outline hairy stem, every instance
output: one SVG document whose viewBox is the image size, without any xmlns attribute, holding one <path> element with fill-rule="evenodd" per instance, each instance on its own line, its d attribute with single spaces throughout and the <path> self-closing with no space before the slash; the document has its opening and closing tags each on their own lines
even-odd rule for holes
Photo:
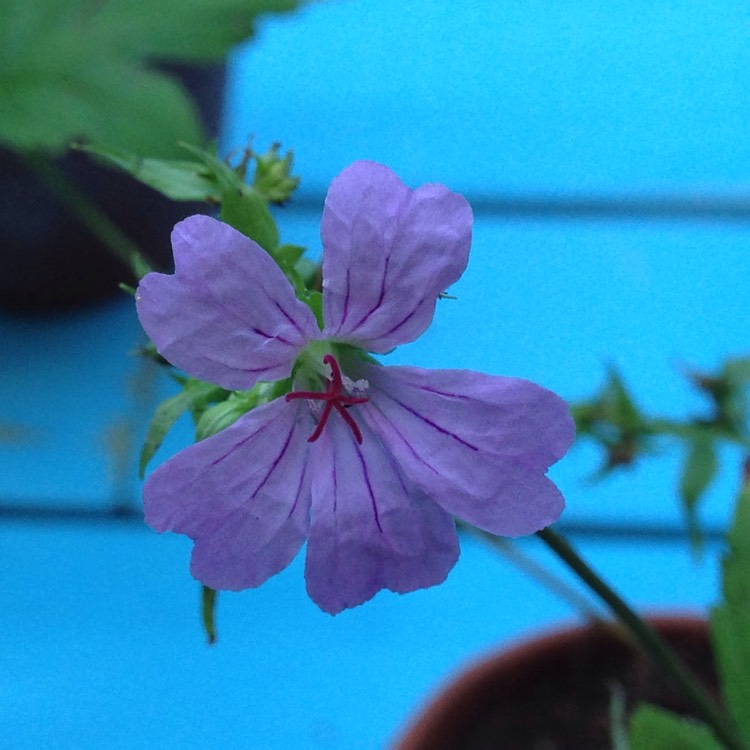
<svg viewBox="0 0 750 750">
<path fill-rule="evenodd" d="M 30 155 L 25 158 L 28 165 L 61 203 L 74 213 L 103 244 L 114 257 L 124 262 L 132 271 L 136 278 L 140 279 L 150 270 L 151 266 L 144 255 L 132 240 L 123 233 L 84 193 L 77 189 L 50 159 L 40 155 Z"/>
</svg>

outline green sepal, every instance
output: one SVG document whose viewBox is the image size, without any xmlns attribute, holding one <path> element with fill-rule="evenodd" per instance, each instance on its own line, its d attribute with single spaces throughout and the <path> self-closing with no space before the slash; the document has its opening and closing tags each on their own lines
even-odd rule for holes
<svg viewBox="0 0 750 750">
<path fill-rule="evenodd" d="M 291 378 L 275 382 L 259 382 L 253 388 L 246 391 L 230 392 L 226 398 L 203 411 L 196 423 L 196 442 L 213 436 L 229 426 L 246 413 L 257 406 L 268 402 L 288 392 L 291 388 Z"/>
<path fill-rule="evenodd" d="M 715 739 L 713 734 L 705 725 L 691 721 L 665 710 L 648 705 L 641 705 L 634 714 L 630 726 L 630 750 L 722 750 L 723 746 Z"/>
<path fill-rule="evenodd" d="M 640 411 L 627 389 L 621 376 L 614 367 L 610 367 L 606 384 L 594 398 L 588 401 L 570 405 L 570 410 L 575 422 L 578 438 L 588 436 L 600 444 L 605 453 L 605 460 L 602 466 L 592 478 L 601 479 L 618 467 L 632 465 L 637 459 L 651 450 L 650 444 L 654 431 L 653 426 Z"/>
<path fill-rule="evenodd" d="M 306 250 L 304 247 L 290 244 L 284 244 L 277 247 L 274 255 L 279 263 L 294 267 L 298 262 Z"/>
<path fill-rule="evenodd" d="M 221 205 L 220 219 L 255 241 L 275 258 L 274 252 L 279 244 L 279 236 L 278 229 L 266 202 L 255 189 L 244 182 L 244 169 L 242 165 L 237 169 L 232 168 L 212 154 L 187 144 L 183 144 L 205 167 L 212 178 L 216 181 Z"/>
<path fill-rule="evenodd" d="M 321 276 L 321 268 L 320 264 L 305 257 L 301 257 L 294 266 L 294 270 L 305 289 L 316 289 L 320 288 Z"/>
<path fill-rule="evenodd" d="M 748 446 L 747 433 L 748 404 L 747 397 L 747 387 L 750 382 L 750 358 L 727 359 L 717 374 L 693 372 L 688 374 L 693 384 L 709 398 L 712 403 L 712 410 L 707 419 L 701 421 L 731 438 Z"/>
<path fill-rule="evenodd" d="M 153 457 L 171 428 L 182 415 L 189 411 L 195 414 L 200 413 L 209 404 L 226 397 L 227 391 L 216 385 L 193 379 L 186 379 L 183 383 L 183 389 L 176 395 L 164 401 L 157 407 L 148 429 L 145 442 L 141 452 L 139 466 L 139 474 L 142 479 L 148 464 Z"/>
<path fill-rule="evenodd" d="M 223 190 L 220 197 L 221 206 L 220 219 L 233 227 L 254 241 L 274 257 L 279 241 L 279 232 L 275 221 L 268 208 L 267 204 L 253 188 L 248 186 L 242 186 L 241 188 L 229 187 Z"/>
<path fill-rule="evenodd" d="M 733 523 L 728 535 L 729 550 L 723 562 L 723 600 L 713 611 L 711 618 L 713 644 L 725 702 L 745 742 L 750 746 L 750 647 L 750 481 L 746 475 L 737 504 Z"/>
<path fill-rule="evenodd" d="M 313 290 L 306 290 L 299 295 L 301 300 L 305 302 L 310 307 L 316 318 L 318 325 L 321 330 L 324 328 L 323 313 L 323 300 L 322 295 L 320 292 Z"/>
<path fill-rule="evenodd" d="M 195 441 L 199 442 L 220 432 L 231 425 L 251 409 L 253 405 L 248 405 L 244 399 L 238 398 L 235 394 L 231 394 L 226 400 L 208 407 L 201 415 L 196 424 L 195 431 Z"/>
<path fill-rule="evenodd" d="M 208 645 L 214 645 L 217 639 L 217 635 L 215 619 L 215 612 L 218 594 L 216 590 L 202 584 L 201 599 L 201 612 L 203 625 Z"/>
</svg>

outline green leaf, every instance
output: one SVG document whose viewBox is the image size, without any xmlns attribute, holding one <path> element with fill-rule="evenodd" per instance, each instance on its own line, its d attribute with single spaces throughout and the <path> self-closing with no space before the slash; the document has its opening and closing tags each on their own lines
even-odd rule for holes
<svg viewBox="0 0 750 750">
<path fill-rule="evenodd" d="M 292 11 L 302 5 L 302 0 L 158 0 L 110 0 L 100 4 L 94 27 L 111 45 L 143 56 L 165 60 L 184 60 L 217 61 L 223 58 L 231 47 L 253 35 L 253 21 L 262 14 Z"/>
<path fill-rule="evenodd" d="M 746 358 L 735 358 L 727 360 L 724 364 L 723 370 L 726 378 L 733 383 L 739 385 L 750 383 L 750 359 Z"/>
<path fill-rule="evenodd" d="M 208 404 L 227 396 L 227 392 L 218 386 L 198 380 L 187 380 L 181 392 L 161 403 L 157 408 L 148 429 L 146 439 L 141 452 L 139 467 L 139 474 L 142 479 L 147 465 L 161 445 L 166 435 L 181 415 L 189 411 L 202 410 Z"/>
<path fill-rule="evenodd" d="M 723 601 L 712 613 L 712 637 L 725 700 L 730 713 L 734 719 L 743 738 L 750 746 L 750 642 L 750 483 L 746 479 L 739 496 L 733 524 L 728 536 L 729 551 L 723 562 Z"/>
<path fill-rule="evenodd" d="M 215 177 L 210 174 L 203 163 L 195 161 L 179 160 L 167 160 L 143 157 L 124 151 L 115 151 L 93 146 L 84 146 L 79 149 L 85 151 L 102 163 L 122 170 L 141 182 L 173 200 L 180 201 L 195 201 L 218 202 L 220 195 Z"/>
<path fill-rule="evenodd" d="M 679 488 L 680 494 L 686 515 L 688 527 L 695 545 L 700 541 L 700 532 L 698 527 L 696 509 L 699 500 L 717 473 L 718 465 L 714 443 L 714 438 L 709 430 L 705 429 L 690 440 Z"/>
<path fill-rule="evenodd" d="M 169 74 L 155 70 L 153 60 L 205 61 L 222 59 L 233 45 L 250 35 L 253 19 L 260 13 L 291 10 L 301 5 L 298 0 L 130 0 L 2 0 L 0 10 L 0 144 L 15 149 L 60 152 L 73 140 L 96 143 L 105 147 L 165 158 L 176 158 L 178 141 L 201 142 L 204 138 L 191 98 Z"/>
<path fill-rule="evenodd" d="M 0 143 L 21 151 L 42 150 L 61 152 L 71 141 L 96 142 L 112 149 L 122 149 L 155 156 L 177 156 L 179 141 L 200 142 L 204 137 L 196 116 L 193 104 L 181 86 L 166 76 L 136 67 L 127 62 L 103 55 L 92 60 L 74 58 L 61 60 L 50 56 L 34 61 L 36 70 L 0 70 Z M 52 38 L 47 42 L 54 46 L 65 44 L 64 40 Z"/>
<path fill-rule="evenodd" d="M 722 745 L 715 740 L 710 730 L 704 725 L 687 720 L 677 715 L 652 706 L 642 705 L 636 711 L 631 721 L 630 730 L 630 742 L 631 750 L 722 750 Z"/>
</svg>

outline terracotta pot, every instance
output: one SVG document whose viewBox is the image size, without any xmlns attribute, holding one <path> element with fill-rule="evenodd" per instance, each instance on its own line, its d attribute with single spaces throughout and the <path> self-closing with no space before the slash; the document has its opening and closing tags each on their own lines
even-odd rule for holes
<svg viewBox="0 0 750 750">
<path fill-rule="evenodd" d="M 94 302 L 117 293 L 119 282 L 133 283 L 129 270 L 112 255 L 78 218 L 62 204 L 14 152 L 0 148 L 0 186 L 3 196 L 0 206 L 0 261 L 3 271 L 0 277 L 0 307 L 14 311 L 44 311 Z M 99 165 L 83 154 L 72 152 L 55 162 L 67 179 L 91 200 L 129 237 L 165 270 L 171 263 L 170 231 L 173 225 L 186 216 L 206 209 L 205 204 L 176 203 L 122 173 Z M 193 98 L 207 133 L 217 134 L 223 107 L 225 66 L 194 67 L 179 66 L 161 66 L 180 79 Z"/>
<path fill-rule="evenodd" d="M 597 750 L 611 747 L 609 715 L 613 689 L 621 690 L 629 709 L 644 700 L 688 716 L 689 709 L 678 692 L 655 672 L 648 659 L 632 646 L 618 626 L 605 623 L 565 629 L 515 645 L 468 668 L 437 694 L 396 744 L 395 750 L 568 750 Z M 657 617 L 649 620 L 715 696 L 719 695 L 706 620 L 695 617 Z"/>
</svg>

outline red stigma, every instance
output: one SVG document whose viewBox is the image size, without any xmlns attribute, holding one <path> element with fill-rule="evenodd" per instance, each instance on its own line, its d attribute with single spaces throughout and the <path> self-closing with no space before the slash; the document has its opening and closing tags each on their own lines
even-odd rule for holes
<svg viewBox="0 0 750 750">
<path fill-rule="evenodd" d="M 340 368 L 335 358 L 330 354 L 326 354 L 323 359 L 324 364 L 330 365 L 332 373 L 332 379 L 327 381 L 326 390 L 322 392 L 302 391 L 294 391 L 286 394 L 285 401 L 296 399 L 321 400 L 326 402 L 321 417 L 313 434 L 308 438 L 308 442 L 314 442 L 320 437 L 332 411 L 335 409 L 352 431 L 358 444 L 363 442 L 362 434 L 356 422 L 348 412 L 346 407 L 367 402 L 367 397 L 355 397 L 347 395 L 343 390 L 343 382 Z"/>
</svg>

